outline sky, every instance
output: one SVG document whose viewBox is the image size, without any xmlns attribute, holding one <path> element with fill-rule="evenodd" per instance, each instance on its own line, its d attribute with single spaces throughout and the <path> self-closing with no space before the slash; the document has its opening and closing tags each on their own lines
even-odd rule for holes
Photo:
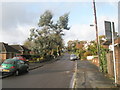
<svg viewBox="0 0 120 90">
<path fill-rule="evenodd" d="M 15 0 L 14 1 L 8 2 L 1 2 L 0 5 L 0 13 L 1 11 L 0 18 L 0 26 L 1 24 L 0 31 L 0 42 L 4 42 L 10 44 L 23 44 L 25 40 L 29 37 L 30 33 L 30 29 L 33 27 L 37 27 L 40 15 L 44 13 L 46 10 L 50 10 L 53 14 L 54 16 L 54 20 L 56 20 L 62 15 L 69 12 L 69 25 L 67 26 L 71 27 L 70 30 L 67 31 L 67 30 L 64 31 L 65 35 L 63 38 L 66 45 L 69 40 L 95 40 L 96 35 L 95 28 L 96 27 L 90 27 L 91 24 L 94 24 L 94 17 L 93 6 L 92 2 L 87 2 L 89 1 L 83 2 L 80 1 L 76 2 L 69 2 L 71 1 L 63 2 L 65 1 L 59 2 L 61 1 L 57 2 L 53 1 L 54 2 L 48 2 L 50 1 L 46 0 L 46 2 L 27 2 L 29 1 L 25 2 L 15 2 Z M 118 3 L 116 2 L 110 2 L 113 0 L 109 0 L 106 2 L 96 2 L 97 18 L 98 23 L 98 27 L 99 35 L 103 35 L 105 34 L 104 23 L 105 20 L 115 22 L 115 28 L 117 32 L 118 30 Z"/>
<path fill-rule="evenodd" d="M 118 32 L 120 36 L 120 1 L 118 4 Z"/>
</svg>

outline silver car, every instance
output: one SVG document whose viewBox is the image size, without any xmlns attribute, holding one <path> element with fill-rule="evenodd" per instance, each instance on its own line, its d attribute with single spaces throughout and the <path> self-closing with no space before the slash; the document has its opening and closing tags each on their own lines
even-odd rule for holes
<svg viewBox="0 0 120 90">
<path fill-rule="evenodd" d="M 78 58 L 75 54 L 71 54 L 70 56 L 70 60 L 77 60 Z"/>
</svg>

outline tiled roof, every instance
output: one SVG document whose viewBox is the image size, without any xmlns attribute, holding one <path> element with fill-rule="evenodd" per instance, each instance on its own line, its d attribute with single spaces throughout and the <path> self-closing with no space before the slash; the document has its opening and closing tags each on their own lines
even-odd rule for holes
<svg viewBox="0 0 120 90">
<path fill-rule="evenodd" d="M 24 49 L 23 50 L 27 51 L 31 51 L 29 49 L 24 46 L 20 46 Z"/>
<path fill-rule="evenodd" d="M 0 41 L 0 52 L 6 52 L 5 48 L 2 41 L 1 43 Z"/>
<path fill-rule="evenodd" d="M 20 51 L 31 51 L 25 47 L 26 46 L 18 45 L 9 45 L 12 47 Z"/>
<path fill-rule="evenodd" d="M 20 51 L 24 51 L 22 47 L 20 46 L 22 45 L 9 45 L 15 49 L 19 50 Z"/>
<path fill-rule="evenodd" d="M 0 52 L 8 53 L 9 52 L 14 52 L 19 53 L 19 51 L 13 48 L 7 44 L 2 42 L 0 42 Z"/>
</svg>

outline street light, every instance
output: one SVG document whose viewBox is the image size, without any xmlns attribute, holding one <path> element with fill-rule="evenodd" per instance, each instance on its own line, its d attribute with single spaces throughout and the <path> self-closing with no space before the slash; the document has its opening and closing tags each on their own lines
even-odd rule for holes
<svg viewBox="0 0 120 90">
<path fill-rule="evenodd" d="M 91 24 L 90 24 L 91 27 L 95 25 Z"/>
</svg>

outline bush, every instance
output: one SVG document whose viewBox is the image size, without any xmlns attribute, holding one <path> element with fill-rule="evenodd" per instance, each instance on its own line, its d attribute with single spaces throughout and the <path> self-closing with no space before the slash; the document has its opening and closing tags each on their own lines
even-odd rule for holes
<svg viewBox="0 0 120 90">
<path fill-rule="evenodd" d="M 84 53 L 84 57 L 91 56 L 92 55 L 91 52 L 88 51 Z"/>
<path fill-rule="evenodd" d="M 54 51 L 53 54 L 56 58 L 57 56 L 57 51 Z"/>
<path fill-rule="evenodd" d="M 44 58 L 44 60 L 48 61 L 54 58 L 52 55 L 46 55 Z"/>
<path fill-rule="evenodd" d="M 107 62 L 106 53 L 106 49 L 101 48 L 100 59 L 100 69 L 102 72 L 107 73 Z"/>
</svg>

